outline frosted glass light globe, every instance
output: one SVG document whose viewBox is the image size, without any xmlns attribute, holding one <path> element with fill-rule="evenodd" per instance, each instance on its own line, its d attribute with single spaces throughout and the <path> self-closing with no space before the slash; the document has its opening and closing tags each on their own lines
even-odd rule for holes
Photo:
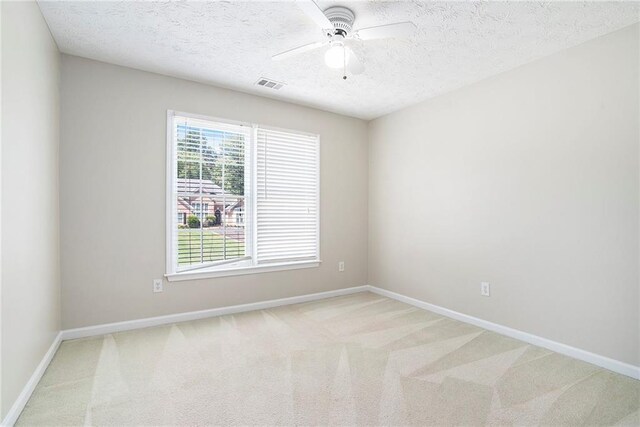
<svg viewBox="0 0 640 427">
<path fill-rule="evenodd" d="M 339 68 L 343 67 L 345 60 L 345 53 L 344 46 L 340 44 L 335 44 L 329 48 L 325 54 L 325 62 L 328 67 L 333 68 Z"/>
</svg>

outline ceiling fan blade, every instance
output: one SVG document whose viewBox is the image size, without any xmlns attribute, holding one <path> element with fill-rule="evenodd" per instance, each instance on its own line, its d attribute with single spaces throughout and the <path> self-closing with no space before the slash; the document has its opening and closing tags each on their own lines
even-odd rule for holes
<svg viewBox="0 0 640 427">
<path fill-rule="evenodd" d="M 357 75 L 364 72 L 364 66 L 352 49 L 346 47 L 347 55 L 347 68 L 351 74 Z"/>
<path fill-rule="evenodd" d="M 335 27 L 333 25 L 325 15 L 323 11 L 319 7 L 313 0 L 297 0 L 296 3 L 299 8 L 309 17 L 322 29 L 332 29 Z"/>
<path fill-rule="evenodd" d="M 272 56 L 272 60 L 280 60 L 288 58 L 292 56 L 318 48 L 326 44 L 326 41 L 318 41 L 320 42 L 315 42 L 304 45 L 290 49 Z"/>
<path fill-rule="evenodd" d="M 416 27 L 414 23 L 410 22 L 402 22 L 400 23 L 390 24 L 360 29 L 356 31 L 356 37 L 362 40 L 366 40 L 386 38 L 397 38 L 408 37 L 415 31 Z"/>
</svg>

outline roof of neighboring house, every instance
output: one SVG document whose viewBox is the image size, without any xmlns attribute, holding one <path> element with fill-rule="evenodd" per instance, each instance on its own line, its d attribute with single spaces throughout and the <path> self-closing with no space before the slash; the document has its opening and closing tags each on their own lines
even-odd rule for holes
<svg viewBox="0 0 640 427">
<path fill-rule="evenodd" d="M 237 199 L 235 202 L 229 205 L 225 208 L 225 211 L 228 212 L 232 211 L 240 207 L 243 207 L 244 203 L 244 199 Z"/>
<path fill-rule="evenodd" d="M 209 180 L 208 180 L 177 178 L 177 189 L 178 193 L 190 193 L 195 195 L 200 193 L 200 187 L 202 184 L 202 193 L 209 195 L 218 195 L 223 196 L 224 192 L 222 188 L 218 185 Z M 228 196 L 237 197 L 230 194 L 226 194 Z"/>
</svg>

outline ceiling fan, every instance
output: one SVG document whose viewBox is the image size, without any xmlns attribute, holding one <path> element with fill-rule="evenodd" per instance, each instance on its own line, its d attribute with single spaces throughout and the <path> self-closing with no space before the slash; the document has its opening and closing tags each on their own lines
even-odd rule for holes
<svg viewBox="0 0 640 427">
<path fill-rule="evenodd" d="M 335 6 L 322 11 L 313 0 L 298 0 L 296 3 L 302 11 L 306 13 L 322 30 L 325 35 L 325 40 L 317 41 L 290 49 L 272 56 L 272 60 L 281 60 L 305 52 L 325 46 L 330 46 L 325 53 L 325 64 L 331 68 L 343 68 L 343 79 L 347 78 L 347 70 L 352 74 L 360 74 L 365 70 L 362 63 L 350 47 L 345 44 L 350 40 L 367 40 L 397 37 L 409 37 L 417 27 L 411 22 L 402 22 L 371 27 L 354 30 L 353 25 L 356 16 L 350 9 L 340 6 Z"/>
</svg>

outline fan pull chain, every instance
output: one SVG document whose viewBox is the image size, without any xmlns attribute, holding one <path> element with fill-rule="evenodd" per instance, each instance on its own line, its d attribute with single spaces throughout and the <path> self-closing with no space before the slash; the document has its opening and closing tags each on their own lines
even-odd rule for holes
<svg viewBox="0 0 640 427">
<path fill-rule="evenodd" d="M 347 53 L 346 51 L 346 47 L 344 47 L 343 50 L 343 80 L 345 80 L 347 79 L 346 70 L 346 57 Z"/>
</svg>

